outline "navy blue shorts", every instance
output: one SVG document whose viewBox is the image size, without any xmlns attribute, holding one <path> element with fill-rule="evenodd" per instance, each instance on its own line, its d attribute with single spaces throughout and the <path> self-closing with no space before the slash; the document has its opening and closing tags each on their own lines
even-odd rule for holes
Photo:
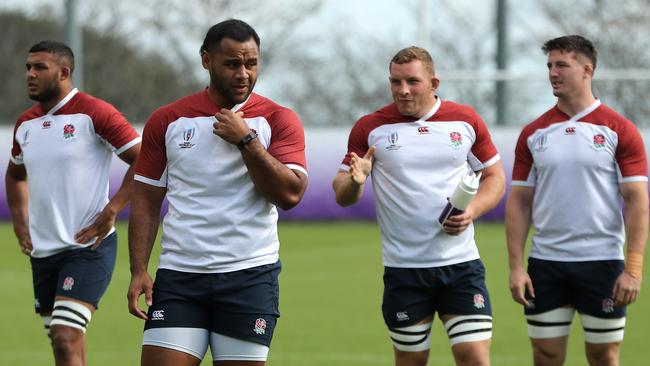
<svg viewBox="0 0 650 366">
<path fill-rule="evenodd" d="M 385 322 L 389 328 L 405 327 L 419 323 L 423 319 L 437 312 L 441 315 L 486 315 L 491 316 L 491 307 L 488 293 L 485 283 L 485 270 L 481 260 L 477 260 L 446 266 L 430 268 L 405 268 L 385 267 L 384 278 L 384 291 L 382 309 Z"/>
<path fill-rule="evenodd" d="M 561 307 L 568 306 L 574 307 L 578 312 L 600 318 L 620 318 L 625 316 L 626 310 L 625 306 L 613 307 L 613 299 L 611 298 L 615 282 L 624 269 L 624 261 L 620 260 L 591 261 L 579 262 L 565 262 L 544 260 L 528 258 L 528 270 L 535 292 L 534 306 L 525 308 L 525 314 L 538 314 Z"/>
<path fill-rule="evenodd" d="M 52 313 L 55 296 L 64 296 L 91 304 L 97 309 L 100 299 L 108 287 L 115 266 L 117 251 L 117 232 L 112 232 L 94 251 L 89 247 L 64 251 L 44 258 L 31 258 L 35 304 L 36 313 L 43 314 Z"/>
<path fill-rule="evenodd" d="M 145 329 L 174 327 L 187 328 L 200 328 L 235 338 L 270 346 L 277 319 L 280 315 L 279 310 L 279 290 L 278 277 L 281 270 L 281 262 L 225 273 L 192 273 L 163 269 L 157 271 L 153 289 L 153 304 L 148 310 L 148 319 L 145 323 Z"/>
</svg>

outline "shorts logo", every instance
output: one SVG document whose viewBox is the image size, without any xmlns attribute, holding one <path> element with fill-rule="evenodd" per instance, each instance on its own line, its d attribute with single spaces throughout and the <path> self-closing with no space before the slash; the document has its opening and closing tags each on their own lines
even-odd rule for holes
<svg viewBox="0 0 650 366">
<path fill-rule="evenodd" d="M 473 297 L 474 307 L 478 309 L 480 309 L 485 308 L 485 304 L 484 297 L 480 294 L 475 294 Z"/>
<path fill-rule="evenodd" d="M 190 148 L 196 145 L 190 141 L 195 137 L 196 132 L 195 128 L 186 128 L 184 131 L 182 136 L 184 141 L 180 144 L 179 145 L 180 148 Z"/>
<path fill-rule="evenodd" d="M 74 284 L 74 279 L 71 277 L 66 277 L 64 280 L 62 287 L 63 290 L 65 291 L 69 291 L 73 288 Z"/>
<path fill-rule="evenodd" d="M 164 320 L 164 310 L 154 310 L 152 313 L 152 320 Z"/>
<path fill-rule="evenodd" d="M 602 311 L 605 313 L 612 313 L 614 310 L 614 302 L 611 298 L 607 298 L 602 300 Z"/>
<path fill-rule="evenodd" d="M 418 134 L 422 135 L 423 134 L 429 134 L 430 132 L 428 127 L 424 126 L 420 127 L 418 127 Z"/>
<path fill-rule="evenodd" d="M 50 121 L 44 121 L 42 124 L 42 129 L 47 129 L 51 128 L 52 122 Z"/>
<path fill-rule="evenodd" d="M 74 125 L 70 124 L 68 124 L 64 126 L 63 131 L 63 135 L 64 139 L 67 139 L 74 138 L 75 129 Z"/>
<path fill-rule="evenodd" d="M 458 132 L 454 131 L 449 134 L 451 142 L 451 146 L 455 149 L 460 149 L 463 143 L 462 142 L 462 135 Z"/>
<path fill-rule="evenodd" d="M 410 319 L 409 315 L 408 315 L 407 311 L 396 312 L 396 317 L 397 321 L 405 321 Z"/>
<path fill-rule="evenodd" d="M 253 330 L 256 334 L 261 335 L 265 334 L 266 328 L 267 328 L 267 324 L 265 320 L 263 318 L 259 318 L 255 320 L 255 326 Z"/>
<path fill-rule="evenodd" d="M 397 145 L 398 139 L 399 141 L 399 136 L 397 132 L 392 132 L 387 138 L 389 145 L 385 147 L 387 151 L 388 150 L 397 150 L 401 148 L 402 147 L 401 145 Z"/>
<path fill-rule="evenodd" d="M 34 303 L 35 308 L 40 308 L 41 304 L 40 306 L 40 302 L 38 298 L 35 298 Z"/>
<path fill-rule="evenodd" d="M 604 135 L 600 134 L 597 134 L 593 136 L 593 146 L 598 150 L 603 149 L 605 146 L 605 139 Z"/>
</svg>

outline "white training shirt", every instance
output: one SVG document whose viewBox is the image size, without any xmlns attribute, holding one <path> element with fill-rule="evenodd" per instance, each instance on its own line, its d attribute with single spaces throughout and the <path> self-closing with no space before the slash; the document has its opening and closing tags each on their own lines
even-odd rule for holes
<svg viewBox="0 0 650 366">
<path fill-rule="evenodd" d="M 135 180 L 148 184 L 166 188 L 170 208 L 164 219 L 159 268 L 196 273 L 209 273 L 228 272 L 277 262 L 279 246 L 277 232 L 277 209 L 257 190 L 250 177 L 238 148 L 213 134 L 214 115 L 220 110 L 209 98 L 206 89 L 163 107 L 154 112 L 144 128 L 142 149 L 136 168 Z M 268 99 L 253 93 L 244 103 L 235 106 L 231 110 L 242 112 L 246 123 L 258 133 L 258 139 L 271 155 L 291 169 L 306 173 L 304 132 L 298 116 L 291 110 L 276 104 Z"/>
<path fill-rule="evenodd" d="M 482 119 L 472 108 L 438 98 L 432 110 L 420 119 L 400 115 L 393 103 L 357 121 L 349 135 L 348 152 L 340 168 L 348 172 L 351 151 L 363 157 L 371 145 L 376 147 L 371 174 L 377 209 L 377 216 L 381 231 L 384 266 L 410 268 L 429 268 L 455 264 L 480 258 L 474 239 L 473 224 L 459 236 L 451 236 L 445 233 L 437 220 L 458 183 L 469 170 L 479 171 L 494 164 L 500 159 Z"/>
<path fill-rule="evenodd" d="M 547 260 L 562 261 L 582 261 L 624 259 L 623 246 L 625 239 L 619 184 L 627 182 L 647 181 L 647 163 L 644 144 L 638 131 L 634 124 L 598 101 L 571 118 L 555 106 L 523 129 L 517 143 L 513 171 L 512 186 L 535 187 L 531 220 L 535 229 L 530 257 Z"/>
<path fill-rule="evenodd" d="M 74 237 L 77 232 L 94 222 L 96 215 L 100 213 L 108 202 L 110 169 L 113 153 L 120 154 L 140 142 L 139 134 L 114 107 L 108 103 L 74 89 L 46 114 L 38 103 L 21 115 L 16 122 L 11 160 L 15 164 L 24 164 L 26 170 L 29 195 L 28 207 L 29 215 L 29 227 L 33 248 L 31 256 L 39 258 L 49 256 L 65 250 L 81 248 L 93 244 L 94 240 L 84 244 L 76 243 Z"/>
</svg>

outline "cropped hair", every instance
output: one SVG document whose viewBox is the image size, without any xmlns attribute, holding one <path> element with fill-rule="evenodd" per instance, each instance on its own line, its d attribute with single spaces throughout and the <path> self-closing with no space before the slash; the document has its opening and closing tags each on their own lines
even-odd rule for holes
<svg viewBox="0 0 650 366">
<path fill-rule="evenodd" d="M 429 52 L 424 49 L 420 47 L 415 46 L 411 46 L 401 50 L 396 54 L 394 55 L 389 64 L 389 71 L 392 64 L 405 64 L 411 62 L 415 60 L 421 61 L 426 71 L 432 74 L 430 75 L 435 75 L 435 71 L 434 62 Z"/>
<path fill-rule="evenodd" d="M 205 51 L 209 53 L 213 52 L 220 44 L 224 38 L 229 38 L 239 42 L 245 42 L 252 38 L 253 38 L 259 49 L 260 45 L 260 39 L 257 33 L 250 25 L 243 21 L 236 19 L 228 19 L 212 26 L 207 32 L 200 50 L 201 53 Z"/>
<path fill-rule="evenodd" d="M 593 43 L 589 40 L 579 35 L 568 35 L 549 40 L 542 46 L 542 51 L 547 55 L 552 51 L 573 52 L 577 54 L 580 54 L 588 58 L 591 62 L 595 71 L 597 60 L 597 51 Z"/>
<path fill-rule="evenodd" d="M 73 52 L 70 47 L 63 43 L 58 41 L 46 40 L 39 42 L 35 44 L 29 49 L 29 53 L 43 52 L 47 52 L 52 54 L 57 57 L 57 61 L 61 64 L 61 60 L 65 60 L 69 65 L 72 74 L 74 70 L 74 56 Z"/>
</svg>

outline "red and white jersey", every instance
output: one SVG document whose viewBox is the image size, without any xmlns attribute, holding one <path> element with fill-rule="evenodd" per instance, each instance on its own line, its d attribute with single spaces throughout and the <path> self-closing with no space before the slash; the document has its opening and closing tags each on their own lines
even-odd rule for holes
<svg viewBox="0 0 650 366">
<path fill-rule="evenodd" d="M 214 115 L 221 109 L 210 100 L 206 89 L 160 108 L 151 116 L 144 129 L 142 150 L 136 168 L 135 180 L 159 187 L 166 187 L 169 209 L 164 219 L 159 268 L 198 273 L 228 272 L 276 262 L 278 258 L 279 244 L 277 233 L 277 209 L 255 187 L 238 148 L 213 134 Z M 290 109 L 280 106 L 268 99 L 254 93 L 244 103 L 234 106 L 231 110 L 243 112 L 246 123 L 257 132 L 259 141 L 273 157 L 291 169 L 306 173 L 304 132 L 298 116 Z"/>
<path fill-rule="evenodd" d="M 647 162 L 643 140 L 634 124 L 598 101 L 572 118 L 555 106 L 522 130 L 516 146 L 512 182 L 513 186 L 535 187 L 532 211 L 532 221 L 536 230 L 532 240 L 533 244 L 530 256 L 539 259 L 562 261 L 581 261 L 623 259 L 623 246 L 625 239 L 619 184 L 627 182 L 647 181 Z"/>
<path fill-rule="evenodd" d="M 459 263 L 480 258 L 474 239 L 474 229 L 472 225 L 459 236 L 450 236 L 443 231 L 437 220 L 458 183 L 469 170 L 479 171 L 494 164 L 500 159 L 483 120 L 472 108 L 438 98 L 436 104 L 428 114 L 419 119 L 401 115 L 393 103 L 357 121 L 349 135 L 348 152 L 340 168 L 348 172 L 351 151 L 362 157 L 372 145 L 376 146 L 371 174 L 377 209 L 377 216 L 381 231 L 384 265 L 392 267 L 419 268 L 437 267 Z"/>
<path fill-rule="evenodd" d="M 46 257 L 65 250 L 81 248 L 94 243 L 77 244 L 74 235 L 83 228 L 93 223 L 95 216 L 101 212 L 109 200 L 109 178 L 112 154 L 120 154 L 140 142 L 140 136 L 119 111 L 108 103 L 73 89 L 69 94 L 48 112 L 44 112 L 38 103 L 18 117 L 15 128 L 11 160 L 14 164 L 24 164 L 26 170 L 29 195 L 28 207 L 29 215 L 29 228 L 33 246 L 32 257 Z"/>
</svg>

